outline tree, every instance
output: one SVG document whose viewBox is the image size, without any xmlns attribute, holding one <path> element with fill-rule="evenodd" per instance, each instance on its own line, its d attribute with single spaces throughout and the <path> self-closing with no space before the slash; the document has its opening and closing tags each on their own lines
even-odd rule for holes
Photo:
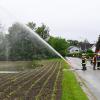
<svg viewBox="0 0 100 100">
<path fill-rule="evenodd" d="M 94 52 L 90 49 L 89 49 L 85 52 L 88 53 L 92 53 Z"/>
<path fill-rule="evenodd" d="M 75 40 L 67 40 L 67 42 L 68 42 L 70 46 L 78 46 L 79 45 L 79 41 Z"/>
<path fill-rule="evenodd" d="M 1 23 L 0 26 L 0 60 L 6 60 L 7 52 L 6 53 L 7 49 L 7 45 L 6 38 L 5 39 L 6 35 L 5 32 L 4 27 Z"/>
<path fill-rule="evenodd" d="M 44 58 L 49 58 L 49 56 L 52 57 L 52 55 L 48 47 L 42 42 L 40 40 L 37 36 L 38 35 L 36 35 L 21 24 L 19 23 L 14 23 L 9 29 L 9 34 L 7 36 L 7 40 L 9 41 L 9 45 L 10 49 L 9 52 L 10 50 L 9 55 L 11 57 L 8 57 L 12 60 L 30 60 Z"/>
<path fill-rule="evenodd" d="M 96 51 L 99 51 L 100 49 L 100 36 L 99 34 L 98 40 L 96 44 Z"/>
<path fill-rule="evenodd" d="M 35 30 L 36 26 L 36 23 L 30 22 L 26 25 L 29 27 L 33 30 Z"/>
<path fill-rule="evenodd" d="M 53 48 L 59 52 L 62 56 L 66 56 L 67 52 L 67 44 L 66 40 L 58 37 L 50 37 L 49 41 L 48 42 Z"/>
<path fill-rule="evenodd" d="M 36 28 L 35 32 L 41 36 L 44 40 L 47 40 L 49 36 L 49 29 L 46 25 L 42 24 L 42 26 Z"/>
<path fill-rule="evenodd" d="M 34 48 L 33 50 L 34 46 L 34 43 L 33 45 L 31 38 L 30 40 L 29 31 L 26 29 L 22 27 L 24 26 L 22 26 L 18 23 L 14 23 L 9 29 L 9 33 L 7 37 L 8 40 L 10 45 L 9 44 L 10 48 L 10 59 L 15 60 L 32 60 L 33 55 L 34 51 L 33 52 Z"/>
<path fill-rule="evenodd" d="M 37 33 L 37 34 L 45 40 L 48 41 L 49 37 L 49 29 L 46 25 L 42 24 L 41 26 L 37 27 L 36 28 L 36 24 L 32 22 L 27 23 L 29 24 L 25 24 Z"/>
</svg>

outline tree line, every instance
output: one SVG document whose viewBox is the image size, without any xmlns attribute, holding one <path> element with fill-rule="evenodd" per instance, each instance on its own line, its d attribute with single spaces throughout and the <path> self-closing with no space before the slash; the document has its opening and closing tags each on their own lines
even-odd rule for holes
<svg viewBox="0 0 100 100">
<path fill-rule="evenodd" d="M 28 29 L 22 26 L 22 25 L 18 23 L 14 23 L 10 28 L 9 26 L 8 33 L 9 34 L 5 34 L 2 30 L 0 33 L 0 60 L 26 60 L 41 59 L 57 57 L 57 55 L 43 44 L 44 43 L 40 43 L 42 42 L 31 33 L 31 31 L 27 30 Z M 58 51 L 58 52 L 62 54 L 61 55 L 65 56 L 66 54 L 66 40 L 58 37 L 55 38 L 55 37 L 50 36 L 49 32 L 49 28 L 45 25 L 44 24 L 40 25 L 42 26 L 36 27 L 36 24 L 32 22 L 30 22 L 26 25 L 29 27 L 35 32 L 42 38 Z"/>
<path fill-rule="evenodd" d="M 0 27 L 0 60 L 28 60 L 37 59 L 50 58 L 57 57 L 57 55 L 49 49 L 39 41 L 36 37 L 32 35 L 32 33 L 20 24 L 18 23 L 14 23 L 8 30 L 8 34 L 5 33 L 5 31 L 3 31 L 3 28 L 1 24 Z M 49 27 L 44 24 L 41 24 L 41 26 L 37 26 L 36 23 L 30 22 L 26 24 L 26 25 L 39 35 L 42 38 L 47 42 L 57 51 L 63 56 L 65 57 L 67 54 L 68 53 L 67 48 L 70 46 L 79 46 L 80 42 L 76 40 L 65 40 L 64 38 L 58 37 L 54 37 L 50 35 L 50 32 Z M 95 50 L 100 50 L 100 36 L 97 43 L 97 49 Z M 87 42 L 89 41 L 84 41 Z"/>
</svg>

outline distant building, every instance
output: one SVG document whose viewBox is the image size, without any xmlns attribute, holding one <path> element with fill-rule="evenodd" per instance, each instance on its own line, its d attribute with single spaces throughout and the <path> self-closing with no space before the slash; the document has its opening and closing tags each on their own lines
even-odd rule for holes
<svg viewBox="0 0 100 100">
<path fill-rule="evenodd" d="M 86 51 L 91 48 L 94 44 L 87 43 L 81 42 L 79 45 L 79 46 L 81 50 L 82 51 Z"/>
<path fill-rule="evenodd" d="M 69 53 L 79 53 L 80 52 L 80 48 L 75 46 L 70 46 L 68 49 Z"/>
<path fill-rule="evenodd" d="M 96 45 L 95 44 L 90 48 L 94 53 L 96 50 Z"/>
</svg>

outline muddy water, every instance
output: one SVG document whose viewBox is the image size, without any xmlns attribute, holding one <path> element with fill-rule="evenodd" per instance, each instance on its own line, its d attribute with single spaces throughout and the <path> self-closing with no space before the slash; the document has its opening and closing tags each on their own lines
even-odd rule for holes
<svg viewBox="0 0 100 100">
<path fill-rule="evenodd" d="M 27 70 L 31 68 L 32 65 L 32 61 L 0 61 L 0 73 L 17 73 L 19 71 Z"/>
</svg>

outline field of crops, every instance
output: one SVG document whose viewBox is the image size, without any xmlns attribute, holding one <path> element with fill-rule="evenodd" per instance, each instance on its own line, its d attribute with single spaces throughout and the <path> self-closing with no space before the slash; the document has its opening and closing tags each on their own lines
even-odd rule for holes
<svg viewBox="0 0 100 100">
<path fill-rule="evenodd" d="M 34 69 L 27 70 L 18 72 L 19 73 L 0 73 L 0 100 L 61 100 L 61 80 L 62 76 L 61 71 L 62 73 L 61 68 L 61 63 L 62 65 L 61 61 L 54 60 L 54 62 L 52 59 L 51 61 L 47 61 L 42 67 L 38 67 Z"/>
</svg>

